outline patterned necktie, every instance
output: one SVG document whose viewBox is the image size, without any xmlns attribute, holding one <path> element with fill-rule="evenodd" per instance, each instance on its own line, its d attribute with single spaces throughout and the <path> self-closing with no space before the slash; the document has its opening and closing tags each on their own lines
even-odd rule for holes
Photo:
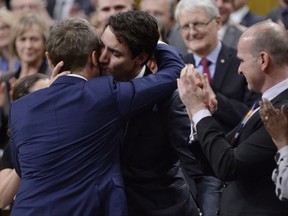
<svg viewBox="0 0 288 216">
<path fill-rule="evenodd" d="M 203 67 L 203 74 L 206 73 L 208 78 L 209 83 L 211 84 L 212 82 L 211 74 L 210 73 L 209 66 L 211 63 L 207 58 L 203 58 L 200 62 L 200 63 Z"/>
<path fill-rule="evenodd" d="M 259 100 L 257 101 L 256 101 L 248 112 L 242 120 L 241 123 L 238 127 L 237 131 L 234 136 L 232 142 L 233 145 L 235 145 L 239 137 L 242 132 L 245 125 L 252 115 L 258 110 L 259 106 L 259 102 L 261 100 Z"/>
</svg>

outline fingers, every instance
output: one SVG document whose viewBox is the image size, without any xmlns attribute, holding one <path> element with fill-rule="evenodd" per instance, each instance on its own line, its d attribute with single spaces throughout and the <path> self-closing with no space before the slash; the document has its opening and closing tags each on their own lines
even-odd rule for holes
<svg viewBox="0 0 288 216">
<path fill-rule="evenodd" d="M 58 77 L 70 74 L 70 71 L 63 71 L 65 72 L 61 72 L 61 73 L 56 75 L 56 76 L 53 77 L 52 75 L 50 78 L 49 85 L 51 85 Z"/>
<path fill-rule="evenodd" d="M 50 79 L 54 79 L 59 73 L 61 69 L 64 64 L 64 62 L 62 61 L 58 63 L 53 69 L 52 75 L 51 75 Z"/>
</svg>

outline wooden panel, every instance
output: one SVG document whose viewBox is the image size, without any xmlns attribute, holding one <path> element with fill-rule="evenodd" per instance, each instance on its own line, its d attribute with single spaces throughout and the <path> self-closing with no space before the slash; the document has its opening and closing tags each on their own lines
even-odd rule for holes
<svg viewBox="0 0 288 216">
<path fill-rule="evenodd" d="M 279 1 L 281 0 L 249 0 L 248 3 L 250 10 L 257 14 L 265 16 L 266 15 L 267 15 L 270 10 L 278 6 L 279 6 Z"/>
</svg>

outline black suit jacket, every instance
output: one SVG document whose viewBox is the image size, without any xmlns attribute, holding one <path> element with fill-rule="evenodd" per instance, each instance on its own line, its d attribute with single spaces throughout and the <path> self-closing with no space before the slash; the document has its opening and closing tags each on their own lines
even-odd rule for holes
<svg viewBox="0 0 288 216">
<path fill-rule="evenodd" d="M 194 216 L 199 215 L 194 201 L 189 191 L 189 187 L 180 168 L 180 161 L 174 148 L 177 145 L 185 145 L 190 132 L 190 126 L 189 119 L 185 111 L 185 108 L 181 101 L 177 91 L 174 94 L 163 100 L 129 121 L 125 130 L 124 141 L 122 147 L 122 164 L 128 204 L 129 214 L 132 216 L 181 216 Z M 151 72 L 146 70 L 146 74 Z"/>
<path fill-rule="evenodd" d="M 230 132 L 225 139 L 225 135 L 221 131 L 213 117 L 208 117 L 204 118 L 197 124 L 198 138 L 203 149 L 205 155 L 209 161 L 212 168 L 218 178 L 228 182 L 225 187 L 222 194 L 220 215 L 227 216 L 241 216 L 245 215 L 266 216 L 280 216 L 288 215 L 288 205 L 278 199 L 275 194 L 275 186 L 271 179 L 272 172 L 276 165 L 274 158 L 277 150 L 270 136 L 263 125 L 258 112 L 250 118 L 244 127 L 244 131 L 240 134 L 237 144 L 232 146 L 232 140 L 236 132 L 236 129 Z M 280 107 L 283 103 L 288 104 L 288 89 L 271 101 L 275 107 Z"/>
<path fill-rule="evenodd" d="M 235 49 L 237 49 L 238 42 L 241 35 L 242 35 L 243 31 L 238 28 L 237 26 L 228 24 L 228 26 L 226 30 L 222 41 L 226 46 L 231 47 Z"/>
<path fill-rule="evenodd" d="M 236 49 L 226 47 L 223 43 L 219 54 L 215 71 L 212 83 L 212 87 L 216 95 L 218 103 L 218 110 L 213 116 L 220 128 L 222 132 L 227 133 L 233 129 L 238 124 L 254 102 L 261 96 L 261 95 L 250 92 L 247 87 L 247 82 L 243 76 L 238 75 L 238 67 L 240 63 L 239 59 L 236 56 Z M 203 153 L 202 149 L 198 142 L 196 142 L 176 150 L 181 154 L 181 161 L 185 170 L 190 178 L 194 179 L 200 176 L 210 175 L 214 176 L 215 175 L 208 162 L 207 159 Z M 189 54 L 184 57 L 184 62 L 195 64 L 193 54 Z M 190 153 L 187 155 L 187 148 Z"/>
</svg>

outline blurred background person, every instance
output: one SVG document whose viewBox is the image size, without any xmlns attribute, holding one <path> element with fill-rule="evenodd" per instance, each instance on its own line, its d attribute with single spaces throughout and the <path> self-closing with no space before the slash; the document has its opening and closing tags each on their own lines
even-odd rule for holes
<svg viewBox="0 0 288 216">
<path fill-rule="evenodd" d="M 248 0 L 234 0 L 234 13 L 233 11 L 231 15 L 231 20 L 233 23 L 242 25 L 248 27 L 256 23 L 264 20 L 264 17 L 261 16 L 254 13 L 250 11 L 248 4 Z"/>
<path fill-rule="evenodd" d="M 95 3 L 95 12 L 91 15 L 90 20 L 90 22 L 97 30 L 99 37 L 102 32 L 103 28 L 109 17 L 116 14 L 120 12 L 125 12 L 131 10 L 135 10 L 136 8 L 136 3 L 132 0 L 97 0 Z"/>
<path fill-rule="evenodd" d="M 49 26 L 53 25 L 54 21 L 52 17 L 49 14 L 46 8 L 46 1 L 44 0 L 11 0 L 7 1 L 7 8 L 10 9 L 17 19 L 21 18 L 25 15 L 29 13 L 37 14 L 38 15 L 42 17 Z"/>
<path fill-rule="evenodd" d="M 275 22 L 279 22 L 277 21 L 282 20 L 282 16 L 283 12 L 287 11 L 288 9 L 288 0 L 279 0 L 279 6 L 276 8 L 271 9 L 271 10 L 268 14 L 266 18 L 269 19 L 270 19 Z"/>
<path fill-rule="evenodd" d="M 49 14 L 54 20 L 57 20 L 66 19 L 70 17 L 79 17 L 83 18 L 88 19 L 91 13 L 95 11 L 94 4 L 92 0 L 47 0 L 46 3 L 47 1 L 46 7 Z"/>
<path fill-rule="evenodd" d="M 234 0 L 215 0 L 217 6 L 219 10 L 220 14 L 222 18 L 222 25 L 218 31 L 218 36 L 221 41 L 227 46 L 232 48 L 237 49 L 238 40 L 243 32 L 244 28 L 239 25 L 232 24 L 230 21 L 230 14 L 233 12 L 234 8 Z"/>
<path fill-rule="evenodd" d="M 20 62 L 20 67 L 15 71 L 9 73 L 2 76 L 2 82 L 6 82 L 6 98 L 5 103 L 3 109 L 2 130 L 2 134 L 0 134 L 0 146 L 3 148 L 6 143 L 7 145 L 8 139 L 6 132 L 7 130 L 7 121 L 8 113 L 10 105 L 10 95 L 12 94 L 14 85 L 16 80 L 23 77 L 37 73 L 45 74 L 49 76 L 51 75 L 51 70 L 48 66 L 45 55 L 46 47 L 46 41 L 49 33 L 49 29 L 46 22 L 38 15 L 34 14 L 28 14 L 24 16 L 13 25 L 11 31 L 11 43 L 12 51 L 13 55 L 17 56 Z"/>
<path fill-rule="evenodd" d="M 14 70 L 18 69 L 20 64 L 16 56 L 11 53 L 11 50 L 9 44 L 10 44 L 11 36 L 11 28 L 13 24 L 14 24 L 16 20 L 13 16 L 13 14 L 4 7 L 0 9 L 0 77 L 5 74 L 9 72 L 16 71 Z"/>
<path fill-rule="evenodd" d="M 163 24 L 163 31 L 165 36 L 167 40 L 167 43 L 176 47 L 180 51 L 182 55 L 186 55 L 187 53 L 187 48 L 184 42 L 178 27 L 175 24 L 174 13 L 175 7 L 177 2 L 174 0 L 141 0 L 139 5 L 139 9 L 148 13 L 152 16 L 153 16 Z"/>
</svg>

